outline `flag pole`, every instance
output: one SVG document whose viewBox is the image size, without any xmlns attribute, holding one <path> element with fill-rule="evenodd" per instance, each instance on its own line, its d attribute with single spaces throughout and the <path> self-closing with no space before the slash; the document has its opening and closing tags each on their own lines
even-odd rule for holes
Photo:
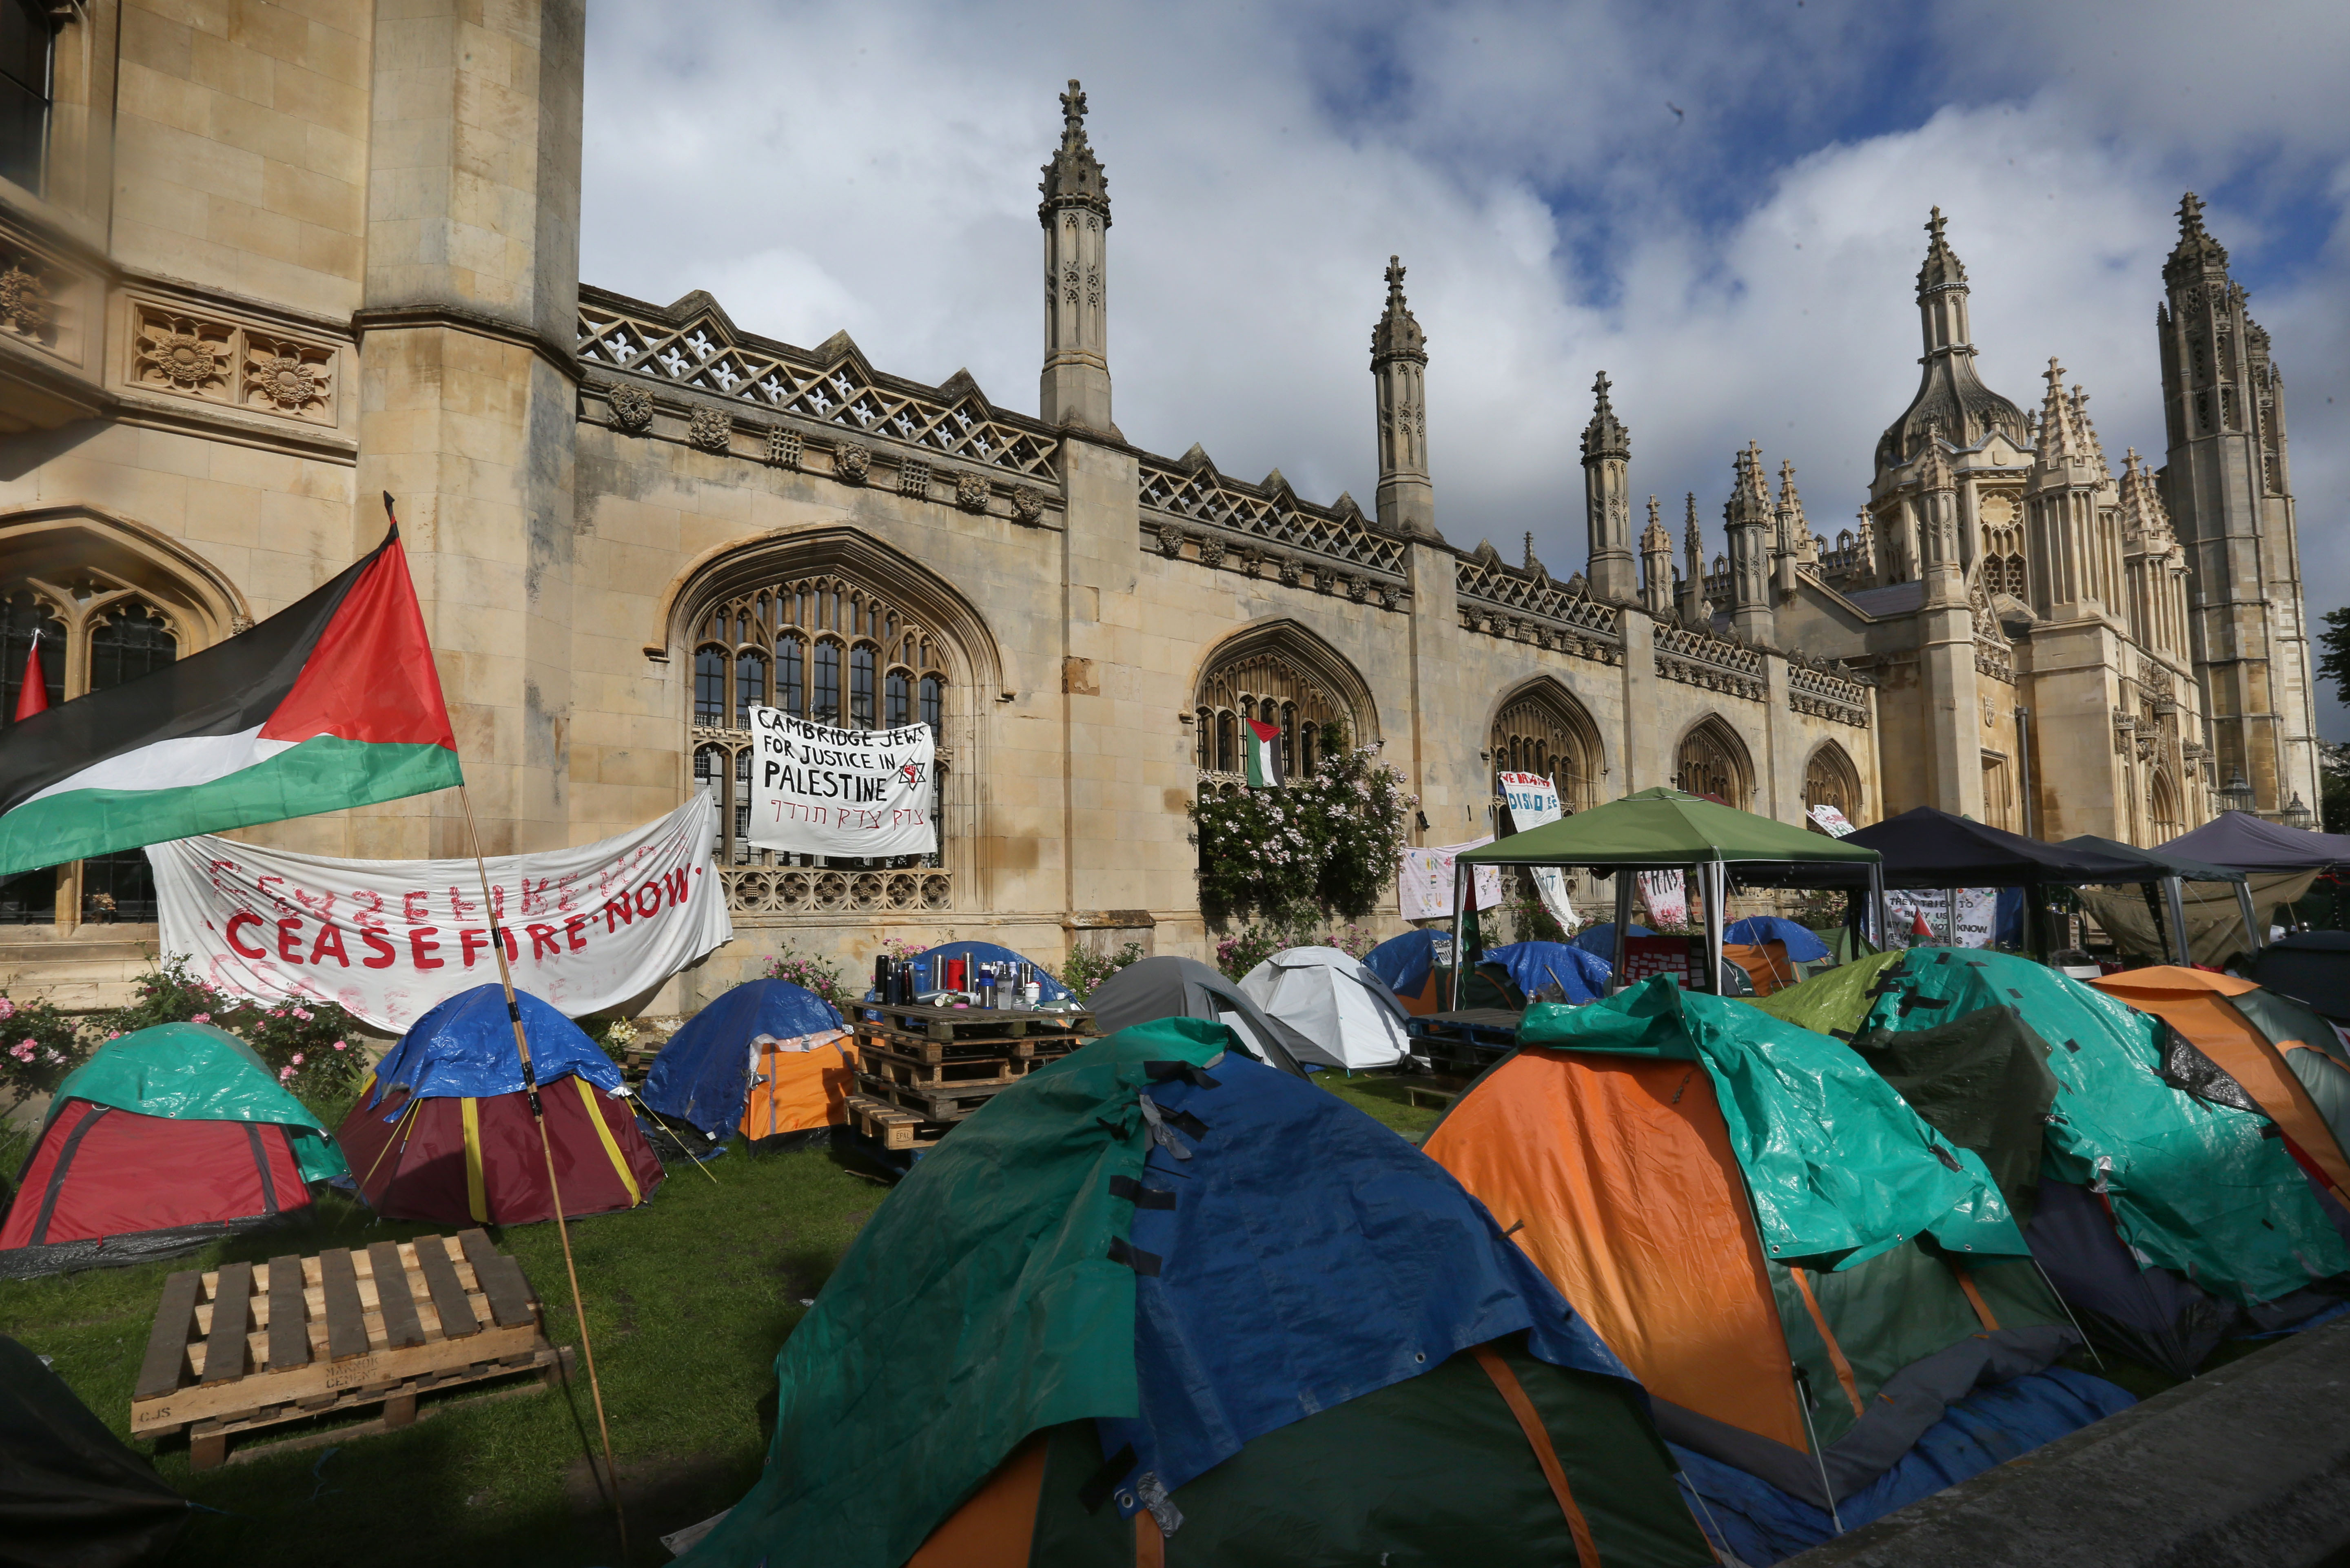
<svg viewBox="0 0 2350 1568">
<path fill-rule="evenodd" d="M 499 921 L 467 790 L 461 781 L 457 788 L 482 888 L 484 905 L 521 1069 L 526 1101 L 538 1133 L 548 1178 L 554 1216 L 561 1244 L 606 1464 L 619 1538 L 621 1562 L 626 1563 L 629 1555 L 625 1514 L 586 1314 L 568 1233 L 541 1100 Z M 383 494 L 388 517 L 395 530 L 398 524 L 390 493 Z"/>
</svg>

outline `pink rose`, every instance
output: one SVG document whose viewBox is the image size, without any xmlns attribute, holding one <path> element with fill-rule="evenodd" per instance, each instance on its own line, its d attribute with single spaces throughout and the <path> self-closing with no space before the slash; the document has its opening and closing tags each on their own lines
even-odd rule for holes
<svg viewBox="0 0 2350 1568">
<path fill-rule="evenodd" d="M 291 1010 L 294 1017 L 306 1022 L 312 1020 L 314 1015 L 309 1012 L 297 1006 Z"/>
<path fill-rule="evenodd" d="M 332 1043 L 332 1048 L 338 1052 L 346 1050 L 348 1045 L 344 1040 L 338 1040 Z"/>
<path fill-rule="evenodd" d="M 211 1022 L 212 1015 L 208 1012 L 200 1012 L 193 1015 L 192 1022 L 203 1023 Z"/>
<path fill-rule="evenodd" d="M 296 1053 L 290 1059 L 293 1065 L 297 1067 L 303 1064 L 305 1058 L 304 1054 Z"/>
<path fill-rule="evenodd" d="M 280 1083 L 290 1081 L 295 1075 L 295 1069 L 290 1066 L 280 1069 L 278 1075 Z"/>
<path fill-rule="evenodd" d="M 16 1010 L 13 1002 L 4 996 L 0 996 L 0 1021 L 5 1021 L 14 1016 Z"/>
<path fill-rule="evenodd" d="M 10 1054 L 22 1062 L 30 1063 L 33 1059 L 35 1053 L 32 1042 L 28 1041 L 10 1049 Z"/>
</svg>

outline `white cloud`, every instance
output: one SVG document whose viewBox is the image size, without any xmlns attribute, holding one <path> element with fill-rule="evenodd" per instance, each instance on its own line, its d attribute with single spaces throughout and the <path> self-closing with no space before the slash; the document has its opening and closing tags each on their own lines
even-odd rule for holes
<svg viewBox="0 0 2350 1568">
<path fill-rule="evenodd" d="M 1035 171 L 1056 140 L 1061 79 L 1084 77 L 1113 198 L 1111 351 L 1118 422 L 1129 440 L 1172 456 L 1197 440 L 1228 473 L 1253 478 L 1277 465 L 1305 495 L 1370 500 L 1375 477 L 1367 345 L 1390 252 L 1405 258 L 1412 305 L 1430 337 L 1430 450 L 1442 528 L 1463 545 L 1487 535 L 1510 554 L 1523 530 L 1559 573 L 1581 566 L 1579 435 L 1595 371 L 1608 369 L 1634 438 L 1633 486 L 1670 498 L 1693 488 L 1714 549 L 1731 452 L 1751 437 L 1795 464 L 1815 527 L 1846 526 L 1866 485 L 1875 440 L 1915 389 L 1918 331 L 1911 293 L 1928 204 L 1942 205 L 1969 272 L 1984 379 L 2031 409 L 2050 354 L 2084 387 L 2108 452 L 2162 447 L 2153 317 L 2182 185 L 2221 190 L 2210 221 L 2246 269 L 2318 202 L 2334 230 L 2324 255 L 2255 299 L 2285 371 L 2312 613 L 2350 599 L 2350 545 L 2339 524 L 2350 489 L 2350 311 L 2344 306 L 2345 140 L 2339 88 L 2350 41 L 2341 8 L 2258 7 L 2222 28 L 2187 6 L 1940 8 L 1931 34 L 1904 34 L 1887 8 L 1822 2 L 1789 11 L 1475 3 L 1440 8 L 876 5 L 702 8 L 683 32 L 675 7 L 614 1 L 591 17 L 584 276 L 657 301 L 707 287 L 745 328 L 809 345 L 845 327 L 881 366 L 933 381 L 965 365 L 1003 406 L 1033 410 L 1039 348 Z M 1846 124 L 1870 95 L 1899 100 L 1858 130 Z"/>
</svg>

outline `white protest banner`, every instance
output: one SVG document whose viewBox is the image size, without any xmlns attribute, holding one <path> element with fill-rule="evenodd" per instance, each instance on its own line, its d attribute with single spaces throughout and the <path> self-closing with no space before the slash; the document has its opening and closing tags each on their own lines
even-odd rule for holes
<svg viewBox="0 0 2350 1568">
<path fill-rule="evenodd" d="M 1655 929 L 1675 931 L 1685 929 L 1689 922 L 1689 911 L 1683 871 L 1670 870 L 1636 873 L 1636 879 L 1640 901 L 1648 913 L 1649 925 Z"/>
<path fill-rule="evenodd" d="M 1561 819 L 1564 811 L 1552 778 L 1530 774 L 1503 772 L 1499 776 L 1513 826 L 1519 833 Z M 1555 867 L 1531 867 L 1537 893 L 1547 912 L 1570 934 L 1579 922 L 1568 898 L 1565 870 Z"/>
<path fill-rule="evenodd" d="M 1893 940 L 1915 946 L 1929 945 L 1979 948 L 1991 945 L 1997 909 L 1997 888 L 1958 889 L 1887 890 L 1886 897 Z M 1918 935 L 1916 922 L 1921 916 L 1930 934 Z"/>
<path fill-rule="evenodd" d="M 160 911 L 161 952 L 188 959 L 192 973 L 218 988 L 265 1001 L 331 1001 L 378 1027 L 402 1033 L 443 998 L 499 978 L 474 860 L 351 860 L 304 855 L 204 836 L 149 846 Z M 488 859 L 489 895 L 516 983 L 572 1017 L 593 1012 L 644 993 L 733 936 L 725 898 L 710 855 L 717 805 L 703 793 L 678 810 L 630 833 L 577 847 Z"/>
<path fill-rule="evenodd" d="M 1454 888 L 1457 856 L 1492 842 L 1491 836 L 1449 846 L 1407 848 L 1401 854 L 1398 877 L 1399 909 L 1403 919 L 1409 920 L 1451 917 L 1454 912 Z M 1503 901 L 1502 880 L 1498 867 L 1476 867 L 1473 873 L 1475 904 L 1479 909 L 1491 909 Z"/>
<path fill-rule="evenodd" d="M 1829 836 L 1839 838 L 1846 836 L 1856 830 L 1837 806 L 1826 804 L 1818 804 L 1809 807 L 1809 816 Z"/>
<path fill-rule="evenodd" d="M 938 848 L 932 814 L 934 735 L 928 724 L 878 731 L 847 730 L 809 722 L 772 708 L 754 705 L 749 709 L 754 742 L 747 839 L 753 846 L 779 851 L 858 857 L 927 855 Z"/>
</svg>

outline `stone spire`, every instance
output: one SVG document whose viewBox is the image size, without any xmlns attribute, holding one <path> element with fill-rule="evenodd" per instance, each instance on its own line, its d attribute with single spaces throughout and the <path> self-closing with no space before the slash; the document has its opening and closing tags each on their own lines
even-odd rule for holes
<svg viewBox="0 0 2350 1568">
<path fill-rule="evenodd" d="M 1587 574 L 1593 597 L 1608 603 L 1627 603 L 1636 599 L 1638 588 L 1629 528 L 1627 482 L 1628 433 L 1610 404 L 1608 377 L 1602 371 L 1595 379 L 1595 411 L 1582 436 L 1589 550 Z"/>
<path fill-rule="evenodd" d="M 1994 431 L 2003 431 L 2019 448 L 2028 442 L 2025 416 L 2016 405 L 1983 386 L 1976 371 L 1969 317 L 1969 289 L 1964 266 L 1949 244 L 1946 221 L 1937 206 L 1926 226 L 1930 241 L 1916 282 L 1923 342 L 1921 386 L 1905 413 L 1879 438 L 1875 464 L 1879 478 L 1918 456 L 1929 426 L 1939 421 L 1950 441 L 1960 448 L 1976 447 Z"/>
<path fill-rule="evenodd" d="M 2189 657 L 2186 552 L 2178 542 L 2156 482 L 2134 449 L 2127 449 L 2120 488 L 2121 536 L 2128 622 L 2133 636 L 2143 645 L 2170 658 L 2183 659 Z"/>
<path fill-rule="evenodd" d="M 1713 610 L 1705 595 L 1706 569 L 1702 541 L 1693 492 L 1687 494 L 1683 548 L 1685 574 L 1680 584 L 1679 601 L 1679 618 L 1684 625 L 1697 630 L 1710 627 Z"/>
<path fill-rule="evenodd" d="M 1879 585 L 1878 545 L 1874 524 L 1874 516 L 1866 506 L 1858 509 L 1857 518 L 1859 525 L 1855 540 L 1856 559 L 1853 570 L 1856 583 L 1861 587 L 1874 587 Z"/>
<path fill-rule="evenodd" d="M 1770 553 L 1776 520 L 1758 445 L 1752 441 L 1735 456 L 1733 489 L 1723 512 L 1730 568 L 1730 612 L 1733 632 L 1749 644 L 1766 645 L 1775 641 L 1775 618 L 1770 597 Z"/>
<path fill-rule="evenodd" d="M 1372 333 L 1371 359 L 1378 428 L 1379 480 L 1375 498 L 1378 523 L 1391 530 L 1434 538 L 1433 497 L 1427 462 L 1424 371 L 1427 361 L 1424 334 L 1407 305 L 1403 286 L 1406 269 L 1392 254 L 1386 275 L 1388 292 L 1385 309 Z"/>
<path fill-rule="evenodd" d="M 2094 436 L 2088 429 L 2085 410 L 2085 399 L 2076 386 L 2068 396 L 2063 381 L 2064 371 L 2058 359 L 2052 356 L 2043 378 L 2047 384 L 2038 424 L 2038 440 L 2035 449 L 2035 470 L 2091 463 L 2100 457 Z"/>
<path fill-rule="evenodd" d="M 2192 191 L 2184 193 L 2178 211 L 2180 236 L 2163 268 L 2164 282 L 2174 288 L 2209 274 L 2225 275 L 2229 265 L 2229 252 L 2204 228 L 2202 200 Z"/>
<path fill-rule="evenodd" d="M 1112 434 L 1110 376 L 1107 359 L 1106 233 L 1111 220 L 1105 174 L 1087 140 L 1084 124 L 1086 94 L 1073 78 L 1061 98 L 1065 124 L 1060 147 L 1043 169 L 1039 218 L 1045 233 L 1046 297 L 1045 353 L 1040 388 L 1040 417 L 1049 427 L 1073 426 Z"/>
<path fill-rule="evenodd" d="M 1773 577 L 1775 589 L 1781 600 L 1791 599 L 1796 592 L 1798 566 L 1815 559 L 1810 533 L 1795 485 L 1794 463 L 1783 461 L 1775 514 L 1777 527 L 1773 553 Z"/>
<path fill-rule="evenodd" d="M 2153 475 L 2133 447 L 2126 450 L 2126 462 L 2120 489 L 2124 536 L 2126 544 L 2144 542 L 2144 547 L 2167 548 L 2175 539 L 2174 530 Z"/>
<path fill-rule="evenodd" d="M 2080 388 L 2065 389 L 2063 366 L 2052 357 L 2043 378 L 2046 383 L 2033 466 L 2024 496 L 2033 610 L 2045 619 L 2061 621 L 2119 611 L 2124 607 L 2122 566 L 2117 528 L 2117 499 L 2101 447 L 2086 415 L 2086 395 Z"/>
<path fill-rule="evenodd" d="M 1648 524 L 1640 541 L 1642 577 L 1641 603 L 1651 615 L 1661 618 L 1671 613 L 1673 595 L 1670 535 L 1661 523 L 1658 498 L 1652 494 L 1648 502 Z"/>
</svg>

